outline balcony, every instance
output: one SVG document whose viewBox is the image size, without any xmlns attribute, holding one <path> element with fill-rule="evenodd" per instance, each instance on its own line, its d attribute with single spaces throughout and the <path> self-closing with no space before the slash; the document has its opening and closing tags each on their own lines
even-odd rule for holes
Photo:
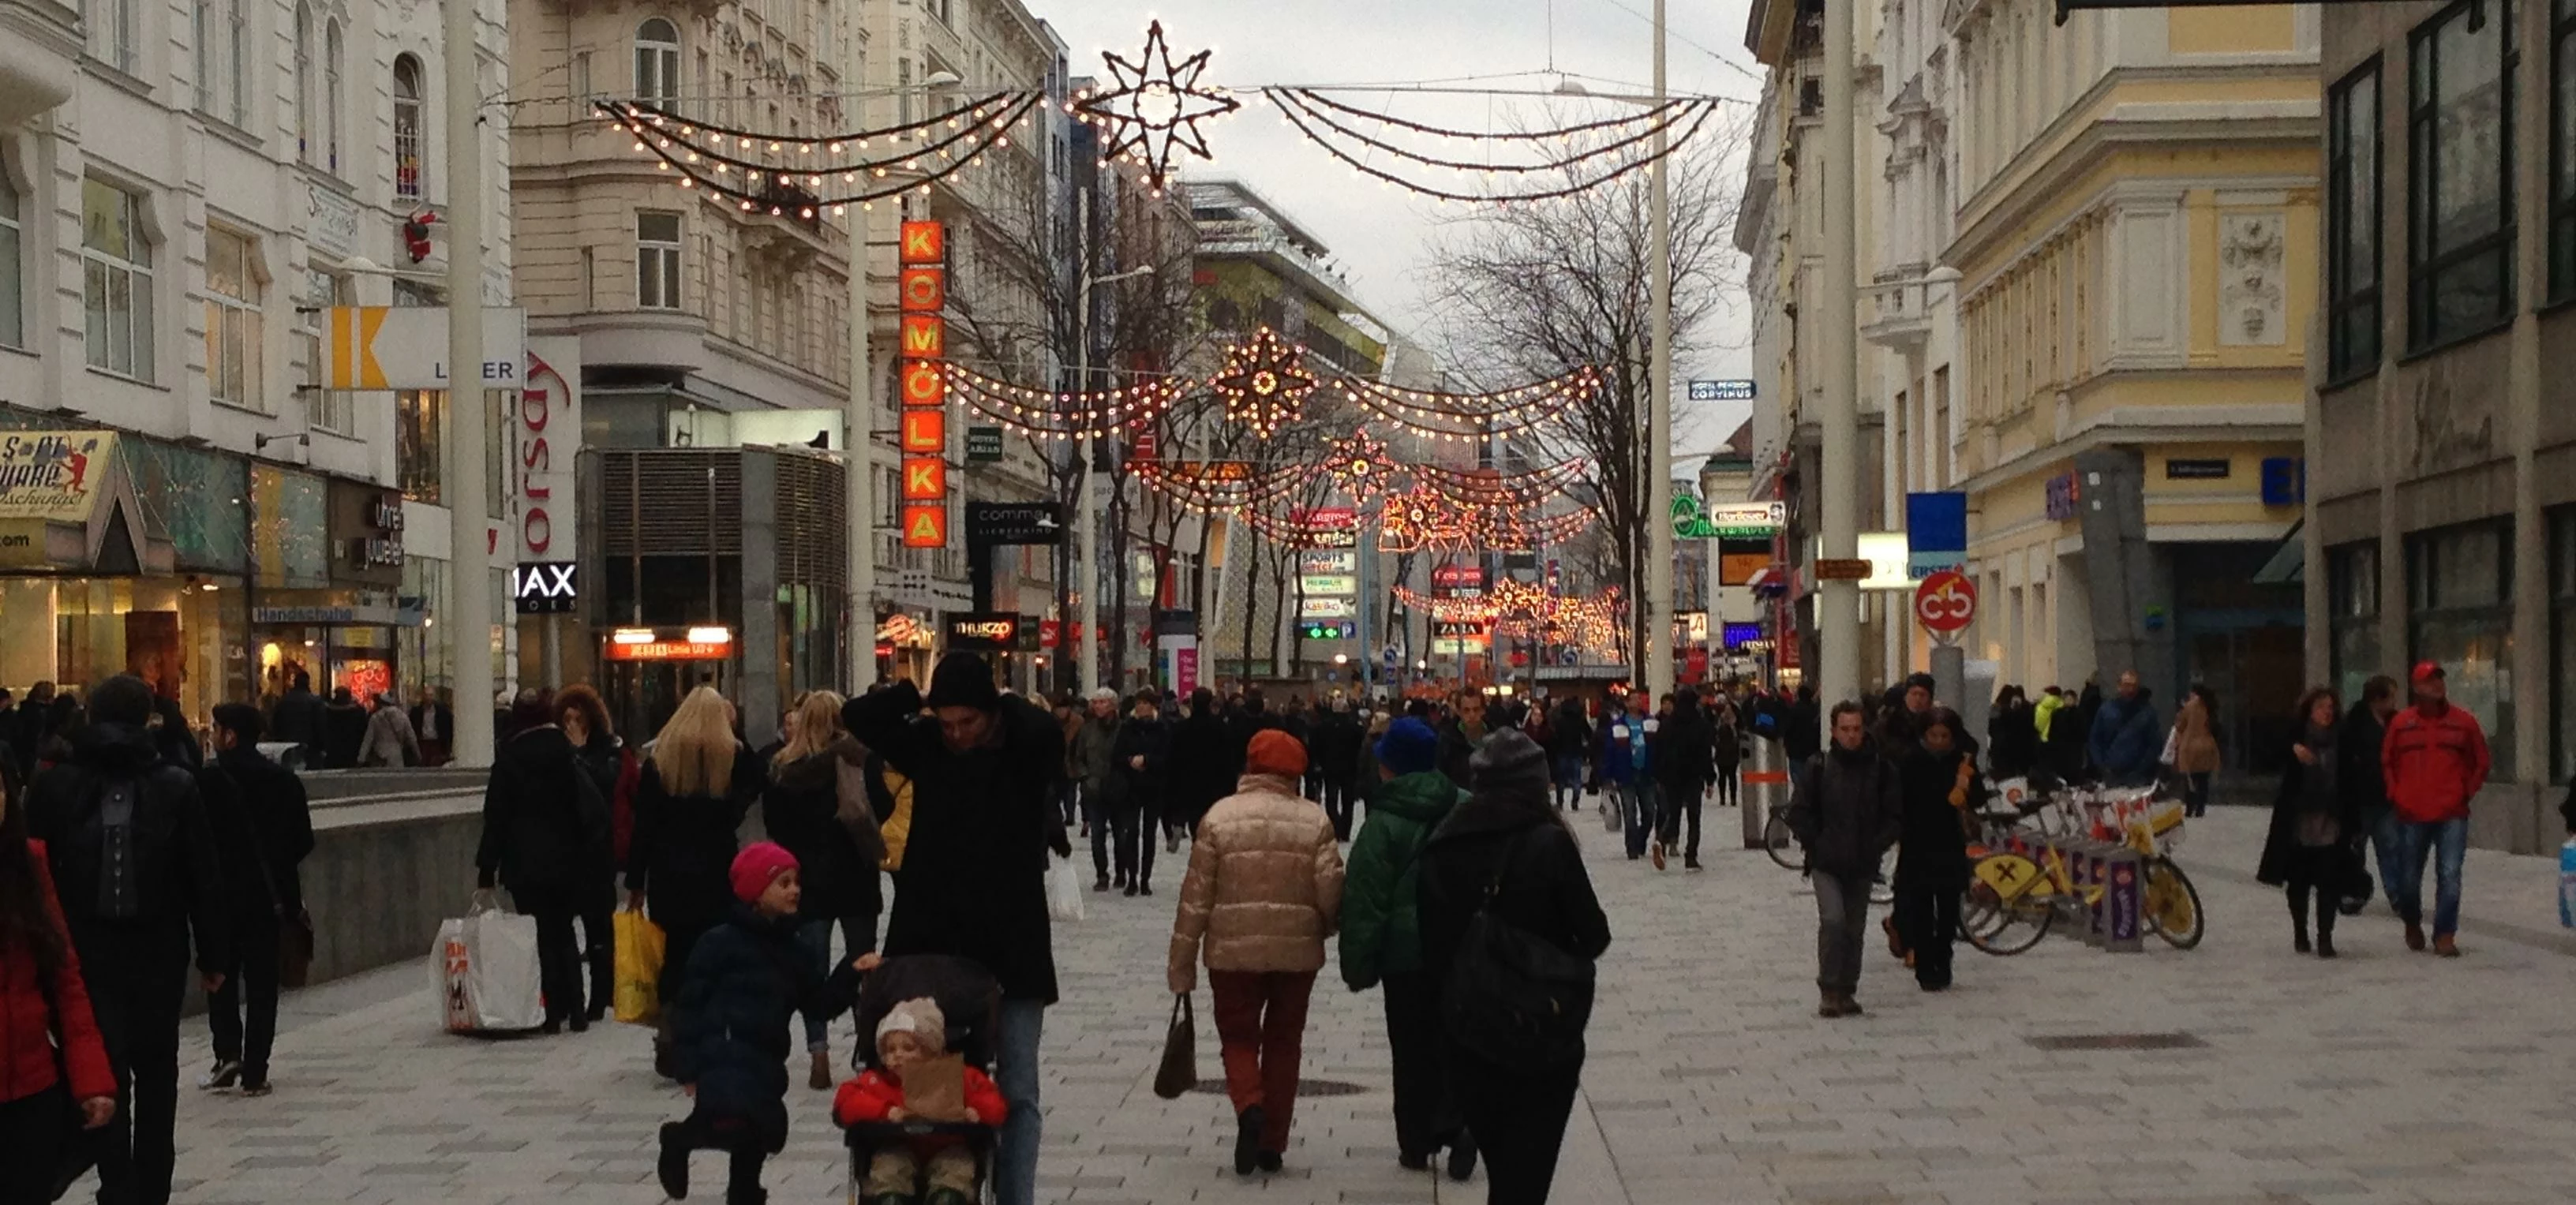
<svg viewBox="0 0 2576 1205">
<path fill-rule="evenodd" d="M 72 96 L 78 77 L 78 62 L 84 50 L 79 6 L 51 0 L 6 0 L 0 3 L 0 67 L 0 124 L 17 125 L 59 106 Z"/>
<path fill-rule="evenodd" d="M 1865 289 L 1862 304 L 1861 335 L 1872 344 L 1898 351 L 1919 351 L 1928 342 L 1931 331 L 1928 276 L 1925 264 L 1910 264 L 1877 274 L 1872 284 Z"/>
</svg>

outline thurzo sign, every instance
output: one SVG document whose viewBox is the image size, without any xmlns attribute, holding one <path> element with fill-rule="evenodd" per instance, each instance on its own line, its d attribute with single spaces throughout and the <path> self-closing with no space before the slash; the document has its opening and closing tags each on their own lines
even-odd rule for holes
<svg viewBox="0 0 2576 1205">
<path fill-rule="evenodd" d="M 991 612 L 958 612 L 948 616 L 946 631 L 948 648 L 953 651 L 995 652 L 1016 650 L 1020 647 L 1023 618 L 1015 613 Z"/>
<path fill-rule="evenodd" d="M 449 309 L 445 307 L 332 307 L 325 311 L 326 357 L 323 387 L 335 390 L 370 391 L 448 388 Z M 519 388 L 525 355 L 525 310 L 514 307 L 488 307 L 483 310 L 482 380 L 485 388 Z"/>
</svg>

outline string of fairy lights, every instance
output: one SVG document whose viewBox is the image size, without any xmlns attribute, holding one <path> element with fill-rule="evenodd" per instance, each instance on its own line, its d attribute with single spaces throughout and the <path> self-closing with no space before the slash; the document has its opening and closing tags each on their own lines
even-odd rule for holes
<svg viewBox="0 0 2576 1205">
<path fill-rule="evenodd" d="M 1046 98 L 1035 92 L 999 92 L 919 121 L 854 134 L 800 137 L 726 127 L 693 120 L 638 100 L 600 101 L 594 106 L 634 140 L 634 151 L 654 157 L 658 170 L 677 172 L 677 186 L 732 203 L 744 212 L 813 220 L 826 212 L 841 217 L 852 203 L 871 210 L 874 202 L 929 187 L 984 161 L 987 152 L 1009 146 L 1009 129 L 1026 124 Z"/>
<path fill-rule="evenodd" d="M 1622 593 L 1615 584 L 1592 594 L 1571 595 L 1553 592 L 1540 585 L 1506 577 L 1493 580 L 1475 597 L 1442 596 L 1399 585 L 1392 588 L 1392 595 L 1410 612 L 1431 615 L 1435 620 L 1487 625 L 1494 636 L 1607 649 L 1624 647 L 1628 619 Z"/>
<path fill-rule="evenodd" d="M 950 396 L 1011 431 L 1034 438 L 1057 441 L 1106 436 L 1147 423 L 1170 409 L 1192 387 L 1189 381 L 1170 377 L 1144 379 L 1129 387 L 1084 391 L 1045 391 L 1022 386 L 980 373 L 953 361 L 941 361 L 941 371 Z"/>
</svg>

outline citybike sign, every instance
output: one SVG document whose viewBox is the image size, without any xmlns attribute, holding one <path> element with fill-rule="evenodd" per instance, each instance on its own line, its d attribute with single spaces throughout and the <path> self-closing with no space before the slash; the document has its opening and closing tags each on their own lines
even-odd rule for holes
<svg viewBox="0 0 2576 1205">
<path fill-rule="evenodd" d="M 1916 620 L 1936 636 L 1951 637 L 1969 627 L 1976 615 L 1977 595 L 1974 585 L 1965 575 L 1954 570 L 1944 570 L 1928 576 L 1916 590 L 1913 607 Z"/>
</svg>

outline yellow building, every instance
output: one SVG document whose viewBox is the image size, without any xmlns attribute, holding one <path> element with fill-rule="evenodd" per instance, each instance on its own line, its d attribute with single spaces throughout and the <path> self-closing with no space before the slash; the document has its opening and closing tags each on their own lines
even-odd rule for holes
<svg viewBox="0 0 2576 1205">
<path fill-rule="evenodd" d="M 2048 0 L 1990 0 L 1953 6 L 1947 21 L 1957 77 L 1948 137 L 1959 198 L 1943 263 L 1955 271 L 1960 384 L 1948 487 L 1969 494 L 1971 570 L 1983 594 L 1971 655 L 1997 661 L 1998 681 L 2038 689 L 2137 669 L 2165 717 L 2190 684 L 2206 684 L 2216 696 L 2230 771 L 2263 770 L 2278 762 L 2301 679 L 2303 606 L 2295 578 L 2272 563 L 2300 514 L 2305 341 L 2317 294 L 2320 152 L 2315 9 L 2267 7 L 2078 12 L 2058 27 Z"/>
</svg>

